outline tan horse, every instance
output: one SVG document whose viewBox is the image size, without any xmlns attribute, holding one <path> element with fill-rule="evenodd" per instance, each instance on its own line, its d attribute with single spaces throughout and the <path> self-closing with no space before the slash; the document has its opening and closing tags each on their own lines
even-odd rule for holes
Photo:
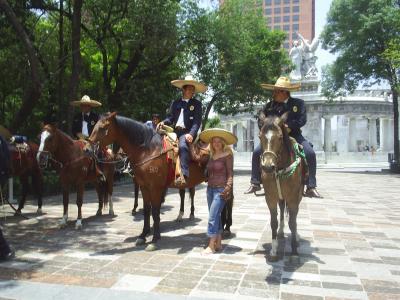
<svg viewBox="0 0 400 300">
<path fill-rule="evenodd" d="M 286 112 L 282 117 L 274 116 L 266 116 L 260 112 L 259 119 L 262 123 L 262 127 L 260 131 L 260 138 L 261 146 L 263 151 L 261 157 L 262 182 L 264 187 L 266 200 L 271 215 L 272 247 L 269 258 L 272 262 L 278 259 L 277 251 L 278 245 L 277 235 L 283 238 L 284 220 L 284 213 L 285 205 L 289 213 L 289 227 L 291 231 L 291 241 L 292 255 L 298 256 L 297 247 L 297 217 L 304 187 L 303 175 L 305 174 L 305 167 L 301 152 L 295 140 L 289 137 L 287 128 L 285 124 L 288 115 Z M 279 232 L 277 233 L 278 226 L 277 210 L 278 203 L 280 208 L 280 217 Z"/>
<path fill-rule="evenodd" d="M 101 146 L 117 143 L 123 150 L 127 154 L 137 182 L 139 185 L 142 193 L 144 205 L 144 224 L 142 232 L 136 241 L 136 245 L 141 245 L 145 243 L 146 237 L 150 232 L 150 211 L 152 215 L 154 224 L 153 226 L 154 230 L 152 242 L 147 246 L 146 250 L 153 250 L 157 249 L 157 242 L 160 238 L 160 209 L 162 196 L 166 188 L 190 188 L 199 184 L 205 180 L 204 173 L 205 165 L 192 161 L 189 166 L 190 174 L 186 186 L 180 187 L 175 186 L 173 178 L 174 174 L 170 174 L 171 168 L 167 158 L 168 149 L 163 149 L 163 138 L 153 130 L 142 123 L 138 122 L 134 120 L 116 115 L 116 113 L 111 113 L 98 121 L 88 140 L 95 144 L 100 143 Z M 204 154 L 208 156 L 208 151 Z"/>
</svg>

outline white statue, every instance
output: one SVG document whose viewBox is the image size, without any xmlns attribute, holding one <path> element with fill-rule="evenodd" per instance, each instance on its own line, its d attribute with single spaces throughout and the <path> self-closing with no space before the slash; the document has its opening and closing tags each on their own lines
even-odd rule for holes
<svg viewBox="0 0 400 300">
<path fill-rule="evenodd" d="M 302 45 L 298 42 L 300 41 L 295 40 L 293 43 L 293 47 L 291 49 L 289 53 L 289 55 L 293 64 L 295 65 L 295 69 L 290 73 L 290 78 L 293 80 L 300 80 L 302 79 L 302 75 L 301 70 L 303 58 L 303 50 Z"/>
<path fill-rule="evenodd" d="M 295 80 L 308 79 L 317 77 L 318 72 L 315 64 L 317 59 L 315 52 L 319 44 L 319 39 L 317 38 L 314 39 L 311 44 L 299 33 L 297 34 L 300 39 L 293 42 L 293 46 L 289 53 L 292 62 L 295 66 L 295 68 L 290 74 L 290 79 Z"/>
<path fill-rule="evenodd" d="M 318 38 L 314 38 L 314 40 L 310 44 L 308 40 L 303 37 L 300 33 L 297 33 L 297 34 L 301 41 L 303 46 L 303 52 L 302 73 L 302 77 L 307 79 L 308 78 L 316 77 L 317 75 L 317 69 L 315 65 L 317 58 L 315 54 L 319 44 L 319 40 Z"/>
</svg>

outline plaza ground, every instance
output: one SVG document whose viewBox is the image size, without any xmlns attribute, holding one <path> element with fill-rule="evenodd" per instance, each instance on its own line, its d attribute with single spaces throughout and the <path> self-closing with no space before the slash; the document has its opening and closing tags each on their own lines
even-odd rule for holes
<svg viewBox="0 0 400 300">
<path fill-rule="evenodd" d="M 62 215 L 61 195 L 44 199 L 43 215 L 37 217 L 34 200 L 30 200 L 24 211 L 30 220 L 12 216 L 10 209 L 4 206 L 1 214 L 4 234 L 16 250 L 16 260 L 0 264 L 0 299 L 160 299 L 204 299 L 374 299 L 400 299 L 400 176 L 382 172 L 378 165 L 358 167 L 351 165 L 346 167 L 326 167 L 318 170 L 318 189 L 325 199 L 303 198 L 298 218 L 298 228 L 300 236 L 300 261 L 290 259 L 289 230 L 286 225 L 285 240 L 280 240 L 279 249 L 280 261 L 269 263 L 267 258 L 271 245 L 269 214 L 264 197 L 243 194 L 249 183 L 248 169 L 239 167 L 234 180 L 235 200 L 233 214 L 232 236 L 225 239 L 222 253 L 205 256 L 201 254 L 207 239 L 205 234 L 207 223 L 206 184 L 196 188 L 194 220 L 189 219 L 189 200 L 186 199 L 184 220 L 178 224 L 175 220 L 179 209 L 179 194 L 171 190 L 162 209 L 160 251 L 146 252 L 143 246 L 135 247 L 135 241 L 143 226 L 141 211 L 132 218 L 133 185 L 120 185 L 115 188 L 114 197 L 115 218 L 105 215 L 96 218 L 97 205 L 94 191 L 86 192 L 83 208 L 83 230 L 74 230 L 76 215 L 75 195 L 71 195 L 68 228 L 58 229 L 58 222 Z"/>
</svg>

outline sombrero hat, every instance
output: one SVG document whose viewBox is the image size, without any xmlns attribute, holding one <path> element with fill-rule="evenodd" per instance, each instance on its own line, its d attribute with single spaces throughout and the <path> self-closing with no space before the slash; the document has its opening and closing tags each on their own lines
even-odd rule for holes
<svg viewBox="0 0 400 300">
<path fill-rule="evenodd" d="M 238 140 L 236 136 L 229 131 L 228 131 L 224 129 L 216 128 L 209 128 L 211 129 L 207 129 L 200 133 L 199 137 L 203 142 L 210 143 L 212 138 L 217 137 L 222 138 L 228 146 L 236 143 Z"/>
<path fill-rule="evenodd" d="M 186 85 L 191 85 L 195 87 L 195 92 L 198 93 L 205 93 L 207 90 L 207 86 L 204 84 L 198 81 L 194 80 L 194 78 L 193 77 L 189 75 L 190 76 L 186 76 L 184 80 L 175 80 L 171 81 L 171 83 L 172 85 L 181 89 Z"/>
<path fill-rule="evenodd" d="M 9 140 L 12 136 L 12 135 L 8 129 L 1 125 L 0 126 L 0 134 L 4 139 Z"/>
<path fill-rule="evenodd" d="M 300 89 L 301 84 L 291 84 L 290 79 L 286 77 L 279 77 L 275 84 L 261 84 L 261 87 L 264 89 L 270 90 L 279 89 L 289 91 L 294 91 Z"/>
<path fill-rule="evenodd" d="M 73 101 L 69 103 L 73 106 L 88 105 L 92 107 L 98 107 L 102 105 L 101 103 L 95 100 L 90 99 L 90 97 L 86 95 L 85 95 L 78 101 Z"/>
</svg>

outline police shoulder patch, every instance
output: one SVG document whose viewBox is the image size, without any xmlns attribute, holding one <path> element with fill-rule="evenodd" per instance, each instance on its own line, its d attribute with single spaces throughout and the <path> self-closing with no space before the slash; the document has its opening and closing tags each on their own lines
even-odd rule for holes
<svg viewBox="0 0 400 300">
<path fill-rule="evenodd" d="M 293 112 L 297 112 L 298 110 L 297 106 L 294 106 L 293 108 Z"/>
</svg>

